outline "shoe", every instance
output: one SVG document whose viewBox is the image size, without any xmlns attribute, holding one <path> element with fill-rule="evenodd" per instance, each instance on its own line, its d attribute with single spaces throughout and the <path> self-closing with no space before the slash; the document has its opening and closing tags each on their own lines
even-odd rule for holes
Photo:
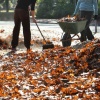
<svg viewBox="0 0 100 100">
<path fill-rule="evenodd" d="M 32 49 L 27 49 L 27 54 L 28 54 L 32 53 Z"/>
<path fill-rule="evenodd" d="M 12 48 L 11 51 L 12 52 L 16 52 L 17 51 L 16 48 Z"/>
</svg>

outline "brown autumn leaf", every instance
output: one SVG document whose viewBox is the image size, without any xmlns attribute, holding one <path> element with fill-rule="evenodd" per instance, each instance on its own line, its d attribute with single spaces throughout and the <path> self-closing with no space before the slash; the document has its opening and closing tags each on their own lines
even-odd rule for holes
<svg viewBox="0 0 100 100">
<path fill-rule="evenodd" d="M 51 85 L 55 85 L 56 84 L 54 79 L 48 79 L 50 78 L 44 80 L 48 86 L 50 84 Z"/>
<path fill-rule="evenodd" d="M 29 64 L 31 61 L 29 57 L 25 62 L 25 64 Z"/>
<path fill-rule="evenodd" d="M 43 42 L 41 43 L 45 45 L 47 43 L 45 41 L 41 41 Z"/>
<path fill-rule="evenodd" d="M 62 67 L 58 67 L 57 69 L 56 67 L 56 71 L 60 73 L 65 71 L 64 70 Z"/>
<path fill-rule="evenodd" d="M 3 88 L 4 87 L 0 86 L 0 97 L 2 97 L 4 92 Z"/>
<path fill-rule="evenodd" d="M 7 80 L 14 79 L 17 77 L 12 73 L 13 74 L 10 74 L 6 76 Z"/>
<path fill-rule="evenodd" d="M 83 66 L 85 67 L 83 68 L 87 68 L 88 67 L 88 63 L 86 61 Z"/>
<path fill-rule="evenodd" d="M 58 75 L 59 74 L 56 70 L 52 70 L 50 74 L 53 76 L 54 75 Z"/>
<path fill-rule="evenodd" d="M 38 81 L 33 79 L 29 81 L 32 82 L 30 83 L 36 87 L 38 83 Z"/>
<path fill-rule="evenodd" d="M 0 78 L 5 78 L 6 76 L 6 72 L 1 72 L 0 74 Z"/>
<path fill-rule="evenodd" d="M 57 38 L 52 38 L 53 41 L 57 41 Z"/>
<path fill-rule="evenodd" d="M 100 91 L 100 84 L 98 82 L 95 87 L 96 90 L 99 91 Z"/>
<path fill-rule="evenodd" d="M 6 30 L 2 29 L 1 28 L 0 33 L 2 33 Z"/>
<path fill-rule="evenodd" d="M 31 44 L 35 44 L 35 41 L 33 40 L 31 40 Z"/>
<path fill-rule="evenodd" d="M 33 92 L 38 93 L 39 93 L 43 90 L 40 88 L 36 89 L 33 89 Z"/>
<path fill-rule="evenodd" d="M 62 86 L 61 91 L 67 95 L 74 95 L 78 93 L 78 90 L 77 90 L 73 88 L 68 87 L 68 88 L 63 87 Z"/>
<path fill-rule="evenodd" d="M 80 51 L 81 55 L 83 53 L 85 53 L 86 49 L 87 48 L 84 48 L 80 49 Z"/>
</svg>

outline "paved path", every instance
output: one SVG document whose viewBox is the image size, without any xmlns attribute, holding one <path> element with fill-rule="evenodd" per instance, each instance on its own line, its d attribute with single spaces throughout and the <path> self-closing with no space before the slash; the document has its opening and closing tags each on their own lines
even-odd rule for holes
<svg viewBox="0 0 100 100">
<path fill-rule="evenodd" d="M 63 32 L 62 31 L 62 30 L 57 23 L 55 25 L 55 21 L 54 23 L 38 23 L 39 26 L 45 38 L 51 40 L 52 42 L 52 38 L 56 38 L 58 39 L 57 41 L 53 41 L 54 44 L 57 44 L 62 45 L 60 40 Z M 0 29 L 4 29 L 5 30 L 4 33 L 0 33 L 0 37 L 5 39 L 6 38 L 9 43 L 11 40 L 12 31 L 14 26 L 14 22 L 12 21 L 0 21 Z M 41 42 L 42 38 L 35 24 L 36 23 L 32 23 L 31 21 L 31 27 L 32 39 L 37 39 L 37 41 L 38 43 L 40 39 Z M 38 45 L 36 45 L 32 46 L 33 51 L 37 51 L 35 50 L 41 51 L 42 49 L 42 45 L 40 44 Z M 98 33 L 97 33 L 93 35 L 97 38 L 100 38 L 100 26 L 98 26 L 97 29 L 98 29 Z M 23 40 L 23 31 L 21 26 L 20 37 L 19 35 L 20 40 Z M 76 40 L 78 41 L 72 42 L 72 45 L 74 45 L 79 42 L 81 41 Z M 91 29 L 94 34 L 94 28 L 95 30 L 94 26 L 90 26 Z M 22 46 L 23 43 L 18 47 L 22 49 L 24 48 L 25 49 L 24 45 Z M 22 48 L 20 47 L 24 47 Z"/>
</svg>

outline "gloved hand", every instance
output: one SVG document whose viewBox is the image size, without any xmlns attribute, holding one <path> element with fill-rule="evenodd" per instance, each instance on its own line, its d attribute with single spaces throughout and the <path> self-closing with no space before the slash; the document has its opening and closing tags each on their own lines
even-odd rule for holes
<svg viewBox="0 0 100 100">
<path fill-rule="evenodd" d="M 94 19 L 97 20 L 98 15 L 94 15 Z"/>
</svg>

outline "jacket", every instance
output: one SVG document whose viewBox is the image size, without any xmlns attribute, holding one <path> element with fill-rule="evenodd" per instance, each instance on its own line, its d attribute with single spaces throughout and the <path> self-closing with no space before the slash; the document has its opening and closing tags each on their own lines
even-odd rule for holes
<svg viewBox="0 0 100 100">
<path fill-rule="evenodd" d="M 34 10 L 35 6 L 36 0 L 18 0 L 17 3 L 16 8 L 27 10 L 28 10 L 29 4 L 31 6 L 31 10 Z"/>
<path fill-rule="evenodd" d="M 74 13 L 75 14 L 77 14 L 79 10 L 82 11 L 93 11 L 94 13 L 94 15 L 98 15 L 98 5 L 97 0 L 78 0 Z"/>
</svg>

